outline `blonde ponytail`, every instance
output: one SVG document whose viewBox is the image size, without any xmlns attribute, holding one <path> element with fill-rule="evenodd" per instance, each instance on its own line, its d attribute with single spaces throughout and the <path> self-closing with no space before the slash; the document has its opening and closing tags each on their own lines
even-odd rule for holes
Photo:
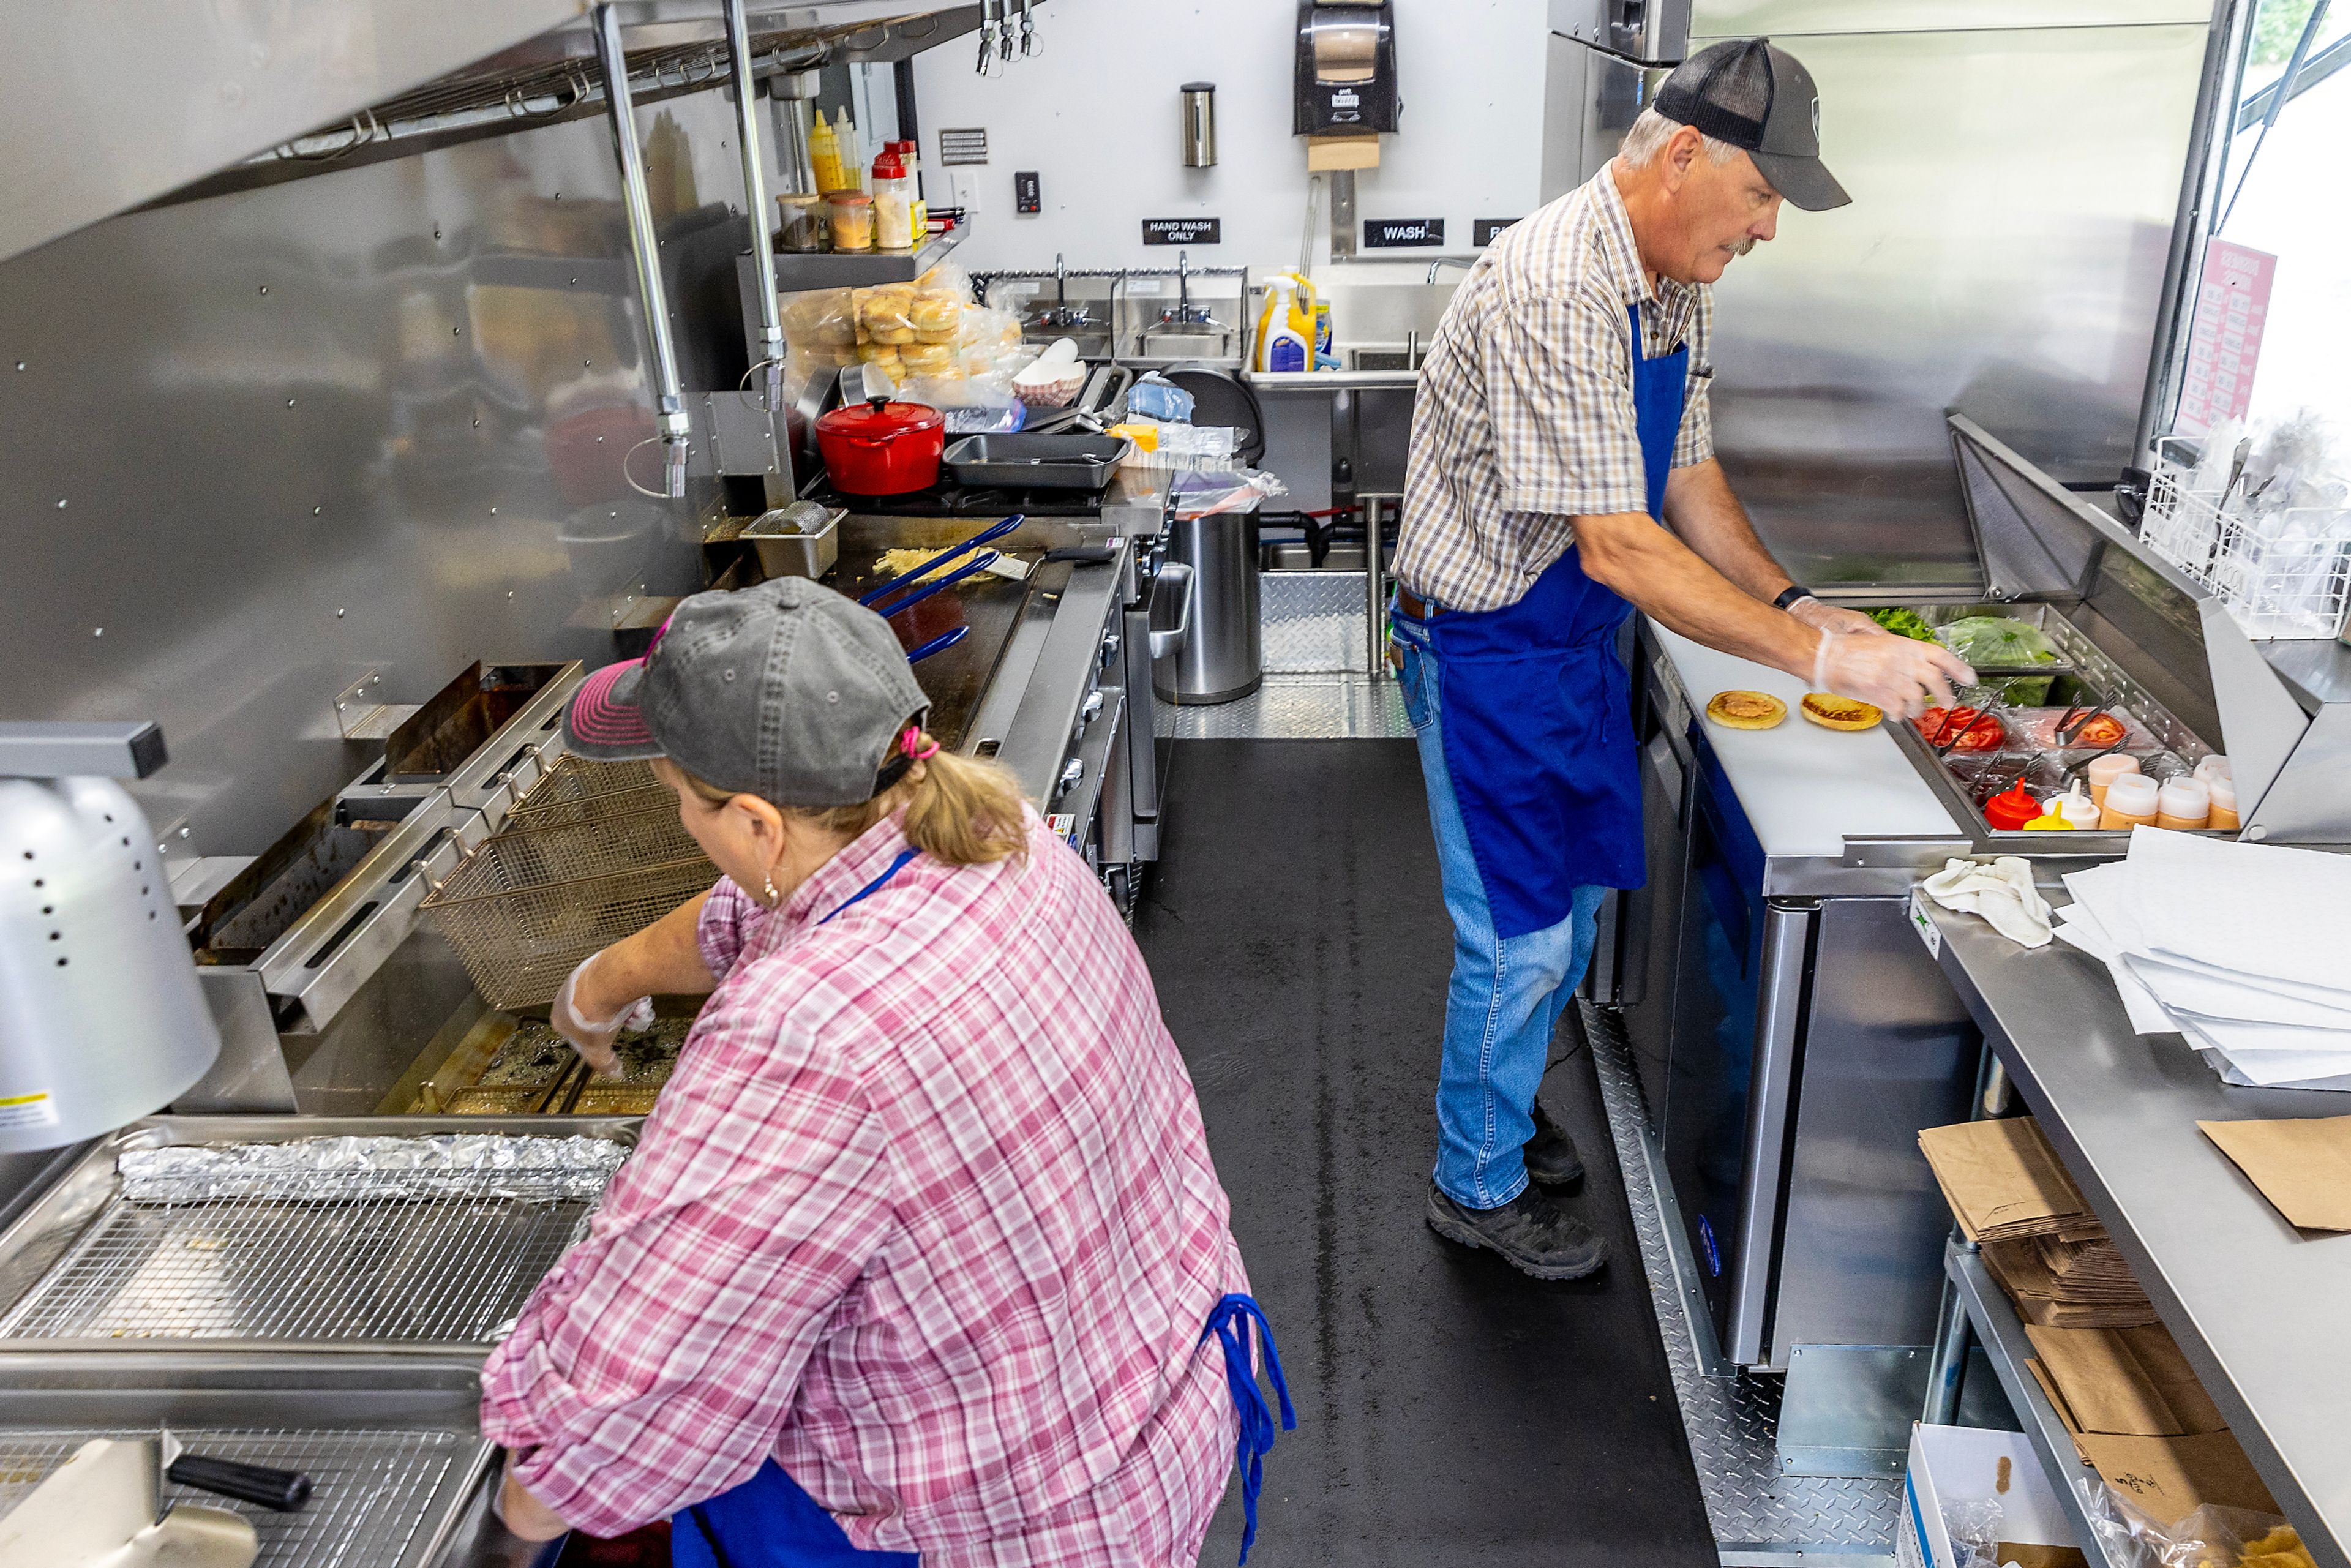
<svg viewBox="0 0 2351 1568">
<path fill-rule="evenodd" d="M 854 838 L 903 807 L 903 826 L 908 843 L 940 860 L 965 866 L 1025 857 L 1027 843 L 1023 800 L 1014 776 L 998 762 L 964 758 L 940 750 L 911 764 L 905 774 L 888 789 L 866 801 L 843 806 L 803 807 L 773 800 L 778 809 L 827 831 Z M 675 769 L 695 796 L 710 805 L 724 805 L 737 793 L 714 786 L 682 768 Z M 916 751 L 934 744 L 926 731 L 917 739 Z"/>
</svg>

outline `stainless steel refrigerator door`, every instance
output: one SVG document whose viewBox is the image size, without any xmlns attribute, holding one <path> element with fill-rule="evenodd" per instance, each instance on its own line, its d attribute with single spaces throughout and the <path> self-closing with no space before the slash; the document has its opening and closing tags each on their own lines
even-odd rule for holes
<svg viewBox="0 0 2351 1568">
<path fill-rule="evenodd" d="M 1924 1345 L 1933 1338 L 1950 1215 L 1916 1141 L 1918 1129 L 1965 1121 L 1980 1053 L 1980 1033 L 1907 919 L 1907 900 L 1834 899 L 1823 901 L 1794 1112 L 1775 1307 L 1770 1333 L 1771 1364 L 1783 1367 L 1796 1344 Z"/>
</svg>

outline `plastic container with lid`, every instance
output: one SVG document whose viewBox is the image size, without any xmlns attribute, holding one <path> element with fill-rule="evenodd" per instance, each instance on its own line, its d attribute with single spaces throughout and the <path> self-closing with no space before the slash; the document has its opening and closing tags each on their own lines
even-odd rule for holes
<svg viewBox="0 0 2351 1568">
<path fill-rule="evenodd" d="M 885 148 L 899 159 L 907 178 L 912 199 L 913 228 L 915 245 L 920 246 L 927 235 L 927 210 L 919 165 L 919 144 L 912 139 L 888 141 Z"/>
<path fill-rule="evenodd" d="M 830 229 L 824 199 L 813 193 L 788 193 L 776 196 L 780 218 L 776 245 L 780 252 L 801 254 L 823 252 L 830 247 Z"/>
<path fill-rule="evenodd" d="M 2210 805 L 2210 815 L 2206 825 L 2212 830 L 2236 831 L 2241 828 L 2233 780 L 2226 776 L 2210 779 L 2207 784 Z"/>
<path fill-rule="evenodd" d="M 2195 831 L 2206 827 L 2210 813 L 2210 796 L 2207 785 L 2191 778 L 2182 778 L 2163 784 L 2159 789 L 2156 826 L 2177 831 Z"/>
<path fill-rule="evenodd" d="M 2018 782 L 2004 791 L 1991 797 L 1984 803 L 1983 809 L 1987 821 L 1993 829 L 2002 831 L 2018 831 L 2044 814 L 2042 803 Z"/>
<path fill-rule="evenodd" d="M 2141 766 L 2136 758 L 2116 754 L 2110 754 L 2094 758 L 2085 770 L 2092 800 L 2103 807 L 2109 788 L 2117 778 L 2126 774 L 2139 774 Z"/>
<path fill-rule="evenodd" d="M 886 150 L 872 163 L 872 196 L 874 216 L 874 247 L 885 250 L 907 250 L 914 246 L 912 184 L 899 158 Z"/>
<path fill-rule="evenodd" d="M 872 198 L 858 191 L 839 191 L 827 196 L 832 249 L 837 252 L 862 252 L 874 249 L 874 205 Z"/>
<path fill-rule="evenodd" d="M 2153 779 L 2135 771 L 2117 775 L 2107 787 L 2101 810 L 2100 827 L 2107 831 L 2120 831 L 2141 825 L 2154 825 L 2158 813 L 2160 789 Z"/>
<path fill-rule="evenodd" d="M 2215 780 L 2233 780 L 2232 767 L 2228 757 L 2220 754 L 2211 754 L 2196 763 L 2192 775 L 2197 780 L 2210 784 Z"/>
</svg>

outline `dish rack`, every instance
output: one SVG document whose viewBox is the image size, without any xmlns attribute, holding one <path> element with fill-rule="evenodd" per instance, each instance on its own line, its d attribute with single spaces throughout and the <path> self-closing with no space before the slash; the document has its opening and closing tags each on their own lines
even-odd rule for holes
<svg viewBox="0 0 2351 1568">
<path fill-rule="evenodd" d="M 578 962 L 644 927 L 714 883 L 718 873 L 680 821 L 674 795 L 664 785 L 632 786 L 623 769 L 643 764 L 590 764 L 567 757 L 511 811 L 507 825 L 475 846 L 444 880 L 432 885 L 419 910 L 454 947 L 485 1002 L 503 1012 L 548 1004 Z"/>
<path fill-rule="evenodd" d="M 2155 551 L 2226 604 L 2249 637 L 2259 639 L 2333 639 L 2342 632 L 2351 602 L 2351 510 L 2319 507 L 2287 508 L 2255 516 L 2222 507 L 2189 489 L 2189 471 L 2159 459 L 2151 479 L 2139 536 Z"/>
</svg>

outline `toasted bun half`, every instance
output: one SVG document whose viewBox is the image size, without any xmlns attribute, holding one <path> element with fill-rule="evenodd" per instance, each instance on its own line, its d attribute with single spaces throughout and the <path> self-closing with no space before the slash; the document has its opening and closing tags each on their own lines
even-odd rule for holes
<svg viewBox="0 0 2351 1568">
<path fill-rule="evenodd" d="M 1709 719 L 1727 727 L 1754 730 L 1769 729 L 1782 723 L 1787 713 L 1786 704 L 1768 694 L 1749 690 L 1733 689 L 1719 693 L 1706 705 L 1705 713 Z"/>
<path fill-rule="evenodd" d="M 1877 726 L 1884 716 L 1882 710 L 1872 705 L 1826 693 L 1810 693 L 1802 699 L 1801 709 L 1803 717 L 1824 727 L 1851 732 L 1864 731 Z"/>
</svg>

